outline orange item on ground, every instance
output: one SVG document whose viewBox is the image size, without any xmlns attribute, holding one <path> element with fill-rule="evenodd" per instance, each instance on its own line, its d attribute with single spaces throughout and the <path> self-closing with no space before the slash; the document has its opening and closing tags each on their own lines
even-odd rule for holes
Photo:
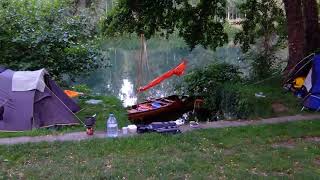
<svg viewBox="0 0 320 180">
<path fill-rule="evenodd" d="M 175 68 L 163 74 L 155 79 L 145 86 L 139 88 L 138 91 L 140 92 L 145 91 L 159 84 L 166 79 L 167 79 L 174 75 L 179 76 L 183 75 L 186 68 L 187 62 L 186 60 L 183 60 L 181 64 L 180 64 Z"/>
<path fill-rule="evenodd" d="M 64 90 L 64 93 L 67 95 L 69 96 L 67 97 L 74 98 L 79 96 L 79 93 L 75 91 L 68 90 Z"/>
</svg>

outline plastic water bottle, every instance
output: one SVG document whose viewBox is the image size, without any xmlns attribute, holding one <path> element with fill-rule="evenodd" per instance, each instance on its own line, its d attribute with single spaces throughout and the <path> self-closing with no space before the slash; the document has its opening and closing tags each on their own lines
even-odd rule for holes
<svg viewBox="0 0 320 180">
<path fill-rule="evenodd" d="M 117 137 L 118 135 L 118 124 L 116 119 L 114 115 L 112 113 L 109 116 L 108 120 L 107 118 L 107 137 Z"/>
</svg>

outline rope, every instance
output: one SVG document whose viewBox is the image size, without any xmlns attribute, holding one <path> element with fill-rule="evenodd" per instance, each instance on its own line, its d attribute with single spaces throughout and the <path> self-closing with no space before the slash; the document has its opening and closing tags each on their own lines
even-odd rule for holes
<svg viewBox="0 0 320 180">
<path fill-rule="evenodd" d="M 280 71 L 280 72 L 276 72 L 272 73 L 272 76 L 264 79 L 262 80 L 260 80 L 256 82 L 251 84 L 252 85 L 256 85 L 271 79 L 279 75 L 277 74 L 281 72 L 283 71 Z M 251 85 L 249 84 L 248 84 L 246 85 Z"/>
<path fill-rule="evenodd" d="M 289 72 L 288 77 L 293 76 L 299 72 L 307 65 L 312 61 L 309 61 L 306 63 L 300 68 L 298 68 L 300 69 L 294 72 L 293 71 L 300 63 L 313 56 L 315 56 L 315 53 L 313 53 L 309 55 L 304 58 L 297 63 Z M 287 83 L 289 81 L 288 79 Z"/>
<path fill-rule="evenodd" d="M 313 53 L 305 57 L 296 64 L 290 71 L 291 71 L 289 75 L 287 76 L 292 76 L 296 74 L 300 71 L 307 65 L 312 61 L 309 61 L 306 63 L 298 70 L 294 72 L 293 71 L 300 63 L 311 57 L 315 55 L 315 53 Z M 278 72 L 279 74 L 284 71 L 284 68 L 283 70 L 272 73 L 272 76 L 256 82 L 251 84 L 245 84 L 248 85 L 256 85 L 271 79 L 277 76 L 278 76 Z"/>
<path fill-rule="evenodd" d="M 142 77 L 142 68 L 143 70 L 142 66 L 143 62 L 142 64 L 143 58 L 143 40 L 144 36 L 142 33 L 140 36 L 141 49 L 140 50 L 140 56 L 138 61 L 137 74 L 137 88 L 138 86 L 137 91 L 138 89 L 141 85 Z"/>
</svg>

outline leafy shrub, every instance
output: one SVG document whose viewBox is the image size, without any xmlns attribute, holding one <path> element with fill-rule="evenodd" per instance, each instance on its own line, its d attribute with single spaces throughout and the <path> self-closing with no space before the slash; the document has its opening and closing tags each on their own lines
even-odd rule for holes
<svg viewBox="0 0 320 180">
<path fill-rule="evenodd" d="M 220 107 L 221 99 L 221 91 L 224 83 L 231 82 L 237 82 L 241 80 L 240 73 L 236 67 L 232 65 L 226 64 L 213 64 L 208 66 L 203 69 L 197 69 L 185 76 L 184 83 L 184 89 L 186 93 L 192 96 L 196 96 L 203 97 L 205 101 L 205 107 L 212 111 L 219 111 Z"/>
<path fill-rule="evenodd" d="M 73 87 L 73 91 L 74 90 L 78 92 L 84 93 L 86 95 L 91 95 L 92 91 L 87 85 L 83 84 L 78 84 L 80 85 L 76 85 Z"/>
<path fill-rule="evenodd" d="M 43 68 L 48 69 L 50 73 L 56 80 L 61 78 L 63 74 L 67 74 L 72 78 L 77 75 L 89 72 L 90 70 L 99 66 L 101 59 L 98 51 L 90 41 L 94 36 L 94 31 L 88 24 L 89 19 L 84 16 L 74 16 L 65 8 L 63 3 L 59 1 L 43 1 L 14 0 L 10 1 L 0 1 L 0 63 L 10 68 L 18 70 L 33 70 Z"/>
<path fill-rule="evenodd" d="M 275 52 L 273 51 L 269 53 L 261 52 L 255 52 L 253 51 L 249 53 L 248 52 L 245 59 L 251 64 L 250 75 L 250 79 L 253 80 L 260 80 L 268 78 L 277 70 L 275 66 L 276 64 L 277 58 L 274 54 Z"/>
</svg>

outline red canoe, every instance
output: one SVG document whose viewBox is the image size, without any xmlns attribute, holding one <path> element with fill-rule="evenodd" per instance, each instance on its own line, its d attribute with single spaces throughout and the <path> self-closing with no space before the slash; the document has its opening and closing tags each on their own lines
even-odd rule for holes
<svg viewBox="0 0 320 180">
<path fill-rule="evenodd" d="M 128 114 L 128 117 L 131 122 L 135 124 L 141 124 L 153 122 L 164 121 L 176 120 L 177 119 L 184 113 L 189 111 L 193 109 L 194 102 L 195 101 L 190 98 L 185 97 L 181 98 L 175 95 L 163 98 L 159 98 L 154 100 L 147 101 L 133 106 L 128 108 L 127 110 Z"/>
</svg>

